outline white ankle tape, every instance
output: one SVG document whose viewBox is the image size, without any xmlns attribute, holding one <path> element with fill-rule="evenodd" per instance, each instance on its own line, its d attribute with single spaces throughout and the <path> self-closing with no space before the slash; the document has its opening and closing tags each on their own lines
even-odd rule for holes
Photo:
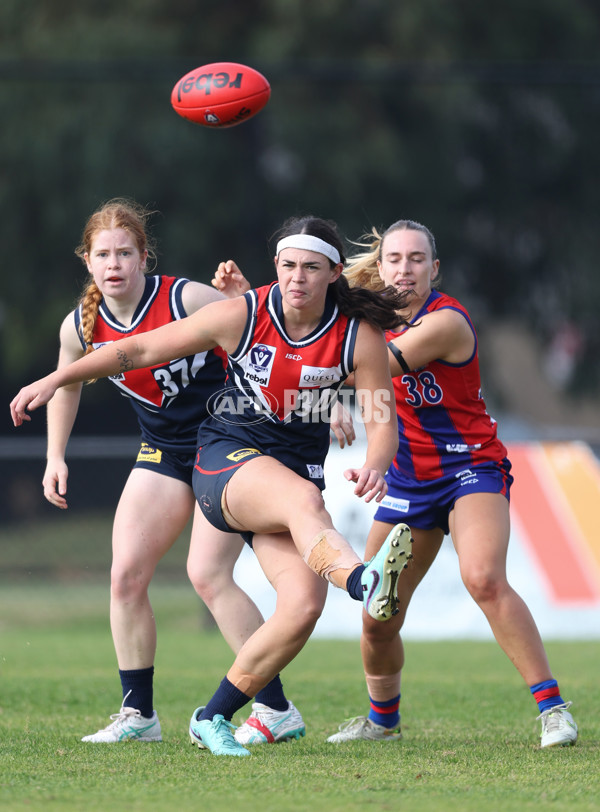
<svg viewBox="0 0 600 812">
<path fill-rule="evenodd" d="M 370 675 L 365 672 L 365 677 L 369 695 L 373 700 L 383 702 L 395 697 L 400 693 L 401 671 L 388 675 Z"/>
</svg>

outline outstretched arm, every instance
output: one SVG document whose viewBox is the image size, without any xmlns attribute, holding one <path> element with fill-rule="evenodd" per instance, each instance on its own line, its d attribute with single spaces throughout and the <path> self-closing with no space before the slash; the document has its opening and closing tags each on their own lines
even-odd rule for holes
<svg viewBox="0 0 600 812">
<path fill-rule="evenodd" d="M 247 307 L 244 298 L 239 298 L 212 303 L 184 319 L 170 323 L 159 328 L 106 345 L 22 389 L 10 404 L 12 418 L 15 427 L 31 419 L 27 413 L 46 403 L 51 399 L 58 388 L 92 379 L 113 375 L 133 369 L 152 366 L 192 354 L 212 349 L 220 345 L 227 351 L 232 351 L 237 347 L 246 322 Z"/>
</svg>

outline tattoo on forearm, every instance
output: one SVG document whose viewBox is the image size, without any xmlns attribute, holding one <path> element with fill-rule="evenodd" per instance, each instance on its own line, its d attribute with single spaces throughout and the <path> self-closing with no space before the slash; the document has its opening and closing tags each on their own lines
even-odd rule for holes
<svg viewBox="0 0 600 812">
<path fill-rule="evenodd" d="M 120 361 L 120 368 L 121 372 L 125 372 L 129 370 L 133 369 L 133 361 L 129 360 L 127 354 L 122 350 L 117 350 L 117 356 Z"/>
</svg>

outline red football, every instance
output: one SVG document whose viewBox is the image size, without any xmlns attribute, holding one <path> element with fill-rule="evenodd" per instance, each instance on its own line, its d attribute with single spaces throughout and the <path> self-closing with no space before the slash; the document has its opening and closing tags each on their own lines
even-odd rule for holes
<svg viewBox="0 0 600 812">
<path fill-rule="evenodd" d="M 269 83 L 263 75 L 254 69 L 242 64 L 227 62 L 219 62 L 205 65 L 189 72 L 176 83 L 171 94 L 171 103 L 176 112 L 181 116 L 203 126 L 220 128 L 231 127 L 249 119 L 261 110 L 269 100 L 271 90 Z"/>
</svg>

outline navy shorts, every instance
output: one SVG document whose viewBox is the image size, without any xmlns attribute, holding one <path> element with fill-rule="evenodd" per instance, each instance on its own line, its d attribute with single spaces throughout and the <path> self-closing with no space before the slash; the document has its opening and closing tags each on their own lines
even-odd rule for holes
<svg viewBox="0 0 600 812">
<path fill-rule="evenodd" d="M 181 481 L 192 486 L 192 476 L 194 468 L 195 452 L 187 454 L 178 454 L 153 447 L 146 442 L 142 442 L 136 461 L 133 467 L 147 469 Z"/>
<path fill-rule="evenodd" d="M 231 528 L 226 522 L 222 512 L 222 495 L 226 485 L 238 469 L 248 461 L 262 455 L 260 450 L 250 447 L 240 447 L 239 441 L 220 440 L 204 445 L 198 449 L 192 477 L 193 490 L 201 510 L 208 521 L 216 528 L 228 532 L 240 532 Z M 251 545 L 252 533 L 240 533 L 245 541 Z"/>
<path fill-rule="evenodd" d="M 440 527 L 447 536 L 449 532 L 448 517 L 457 499 L 470 493 L 500 493 L 510 500 L 510 487 L 514 479 L 510 473 L 511 463 L 506 458 L 500 462 L 484 462 L 444 475 L 438 479 L 419 482 L 400 473 L 395 467 L 391 466 L 386 476 L 388 491 L 375 513 L 374 520 L 392 524 L 403 522 L 414 528 L 426 530 Z"/>
</svg>

